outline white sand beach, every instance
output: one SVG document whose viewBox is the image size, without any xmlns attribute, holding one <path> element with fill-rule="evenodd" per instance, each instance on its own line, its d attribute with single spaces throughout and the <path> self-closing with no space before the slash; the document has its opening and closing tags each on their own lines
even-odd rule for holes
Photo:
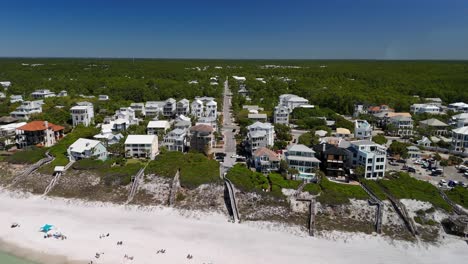
<svg viewBox="0 0 468 264">
<path fill-rule="evenodd" d="M 90 263 L 114 264 L 121 263 L 150 264 L 155 263 L 288 263 L 333 263 L 425 263 L 465 263 L 468 256 L 468 245 L 464 241 L 448 237 L 444 241 L 443 245 L 438 246 L 391 241 L 380 237 L 360 234 L 346 234 L 337 239 L 335 234 L 330 234 L 329 238 L 316 238 L 310 237 L 296 229 L 270 225 L 266 228 L 262 223 L 247 223 L 237 224 L 229 223 L 225 215 L 188 212 L 182 213 L 171 208 L 124 206 L 100 203 L 88 203 L 80 201 L 57 198 L 46 198 L 25 194 L 12 193 L 5 190 L 0 190 L 0 237 L 3 250 L 8 245 L 13 252 L 25 256 L 33 256 L 45 263 Z M 44 239 L 38 228 L 45 224 L 52 224 L 67 237 L 66 241 L 52 238 Z M 9 228 L 14 221 L 21 225 L 17 228 Z M 108 233 L 110 237 L 98 238 L 102 234 Z M 159 249 L 166 249 L 165 253 L 156 254 Z M 132 256 L 134 260 L 124 259 L 125 255 Z M 99 258 L 95 258 L 96 253 L 102 253 Z M 192 259 L 185 258 L 189 254 L 193 255 Z M 117 245 L 117 241 L 122 241 L 124 245 Z"/>
</svg>

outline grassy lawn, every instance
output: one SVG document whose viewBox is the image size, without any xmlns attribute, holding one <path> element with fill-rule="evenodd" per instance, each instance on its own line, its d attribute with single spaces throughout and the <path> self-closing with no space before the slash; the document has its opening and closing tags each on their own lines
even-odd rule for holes
<svg viewBox="0 0 468 264">
<path fill-rule="evenodd" d="M 318 201 L 324 204 L 330 205 L 334 205 L 345 204 L 349 203 L 349 199 L 368 199 L 368 195 L 360 186 L 356 185 L 342 184 L 329 181 L 325 176 L 320 183 L 320 187 L 322 192 L 318 198 Z"/>
<path fill-rule="evenodd" d="M 278 196 L 283 196 L 282 192 L 282 188 L 288 189 L 292 189 L 297 190 L 299 186 L 301 183 L 301 181 L 289 180 L 285 179 L 282 175 L 276 173 L 272 173 L 268 175 L 268 179 L 270 180 L 271 192 L 273 195 Z"/>
<path fill-rule="evenodd" d="M 379 185 L 389 191 L 395 198 L 400 199 L 413 199 L 421 201 L 429 202 L 436 207 L 451 211 L 451 207 L 440 195 L 436 187 L 428 182 L 418 180 L 410 176 L 406 173 L 399 173 L 399 177 L 389 180 L 378 180 Z"/>
<path fill-rule="evenodd" d="M 101 178 L 106 186 L 125 185 L 129 184 L 131 181 L 131 177 L 137 173 L 137 172 L 145 165 L 139 162 L 126 163 L 124 166 L 118 165 L 111 166 L 114 164 L 114 160 L 111 159 L 104 161 L 89 159 L 83 159 L 76 162 L 72 165 L 73 170 L 83 171 L 84 170 L 89 170 L 97 173 Z"/>
<path fill-rule="evenodd" d="M 235 186 L 237 188 L 243 191 L 248 192 L 258 192 L 264 189 L 268 189 L 269 187 L 268 179 L 262 174 L 257 172 L 253 172 L 244 165 L 240 164 L 237 164 L 229 170 L 226 176 Z"/>
<path fill-rule="evenodd" d="M 163 177 L 174 177 L 178 169 L 180 169 L 180 178 L 181 186 L 187 188 L 192 189 L 196 188 L 202 184 L 216 182 L 220 181 L 219 164 L 217 161 L 208 159 L 207 157 L 199 153 L 190 153 L 184 154 L 180 152 L 165 152 L 157 156 L 155 160 L 150 162 L 146 169 L 145 173 L 149 174 L 153 173 Z"/>
<path fill-rule="evenodd" d="M 459 205 L 463 206 L 464 208 L 468 208 L 468 189 L 465 188 L 460 186 L 458 186 L 450 190 L 445 192 L 447 195 L 451 200 Z"/>
<path fill-rule="evenodd" d="M 10 156 L 4 157 L 4 160 L 10 163 L 17 164 L 32 164 L 46 157 L 45 156 L 46 149 L 33 147 L 32 149 L 21 151 L 15 152 L 14 154 Z"/>
</svg>

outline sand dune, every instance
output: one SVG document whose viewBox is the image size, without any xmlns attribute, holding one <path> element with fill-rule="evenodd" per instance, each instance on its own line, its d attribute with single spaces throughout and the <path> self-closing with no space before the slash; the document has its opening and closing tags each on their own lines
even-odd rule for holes
<svg viewBox="0 0 468 264">
<path fill-rule="evenodd" d="M 152 207 L 122 206 L 102 203 L 87 203 L 82 201 L 26 195 L 0 190 L 0 237 L 6 244 L 16 246 L 13 251 L 27 254 L 33 250 L 36 257 L 48 258 L 47 263 L 89 262 L 114 264 L 119 263 L 151 264 L 156 263 L 307 263 L 415 263 L 465 263 L 468 251 L 466 242 L 448 237 L 443 244 L 438 246 L 389 241 L 383 238 L 359 234 L 330 233 L 328 238 L 311 238 L 296 228 L 288 228 L 275 225 L 266 225 L 262 223 L 247 223 L 237 224 L 229 223 L 225 215 L 194 212 L 181 212 L 170 208 Z M 46 223 L 55 225 L 61 232 L 67 236 L 68 240 L 45 239 L 38 229 Z M 12 222 L 19 222 L 21 227 L 13 229 L 9 228 Z M 166 249 L 166 254 L 156 254 L 158 249 Z M 99 238 L 100 234 L 108 233 L 109 237 Z M 133 256 L 133 260 L 124 259 L 124 255 Z M 95 253 L 105 253 L 96 260 Z M 186 259 L 187 254 L 193 255 L 193 260 Z M 116 245 L 117 241 L 124 241 L 122 246 Z M 342 238 L 332 239 L 338 236 Z"/>
</svg>

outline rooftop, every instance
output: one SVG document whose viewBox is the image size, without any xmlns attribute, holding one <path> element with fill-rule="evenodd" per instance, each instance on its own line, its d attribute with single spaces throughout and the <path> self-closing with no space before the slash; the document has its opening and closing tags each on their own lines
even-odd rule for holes
<svg viewBox="0 0 468 264">
<path fill-rule="evenodd" d="M 446 127 L 449 125 L 445 123 L 444 123 L 437 119 L 433 118 L 429 119 L 423 121 L 420 121 L 421 124 L 424 124 L 430 126 L 435 126 L 439 127 L 443 126 Z"/>
<path fill-rule="evenodd" d="M 315 152 L 312 149 L 302 144 L 293 144 L 295 145 L 291 145 L 288 149 L 288 152 L 292 151 L 297 152 Z"/>
<path fill-rule="evenodd" d="M 46 130 L 46 128 L 45 123 L 48 121 L 32 121 L 16 129 L 19 129 L 17 130 L 30 131 L 41 131 Z M 54 131 L 57 131 L 64 130 L 64 127 L 62 126 L 56 125 L 52 123 L 48 123 L 48 128 L 50 128 Z"/>
<path fill-rule="evenodd" d="M 194 126 L 190 128 L 190 131 L 201 132 L 210 133 L 214 131 L 212 130 L 214 130 L 212 126 L 204 124 L 200 124 L 195 126 Z"/>
<path fill-rule="evenodd" d="M 155 135 L 128 135 L 127 139 L 125 140 L 125 144 L 152 144 L 156 137 L 157 140 L 157 136 Z"/>
<path fill-rule="evenodd" d="M 270 161 L 279 161 L 278 155 L 273 151 L 265 147 L 261 147 L 254 152 L 253 156 L 259 157 L 260 156 L 268 156 Z"/>
<path fill-rule="evenodd" d="M 75 141 L 72 145 L 69 146 L 69 149 L 74 152 L 82 153 L 87 150 L 90 150 L 95 147 L 99 144 L 101 144 L 101 142 L 97 140 L 93 140 L 84 138 L 79 138 L 79 139 Z"/>
<path fill-rule="evenodd" d="M 464 126 L 466 127 L 463 127 L 451 130 L 454 132 L 454 133 L 468 135 L 468 126 Z"/>
<path fill-rule="evenodd" d="M 160 120 L 156 121 L 149 121 L 148 125 L 146 126 L 149 128 L 166 128 L 170 127 L 170 125 L 168 121 L 166 120 Z"/>
</svg>

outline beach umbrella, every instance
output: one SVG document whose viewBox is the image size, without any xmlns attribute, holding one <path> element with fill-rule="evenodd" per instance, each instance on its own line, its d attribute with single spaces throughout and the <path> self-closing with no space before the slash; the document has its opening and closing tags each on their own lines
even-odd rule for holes
<svg viewBox="0 0 468 264">
<path fill-rule="evenodd" d="M 50 231 L 53 227 L 53 225 L 47 224 L 45 224 L 45 225 L 41 227 L 40 231 L 46 233 Z"/>
</svg>

